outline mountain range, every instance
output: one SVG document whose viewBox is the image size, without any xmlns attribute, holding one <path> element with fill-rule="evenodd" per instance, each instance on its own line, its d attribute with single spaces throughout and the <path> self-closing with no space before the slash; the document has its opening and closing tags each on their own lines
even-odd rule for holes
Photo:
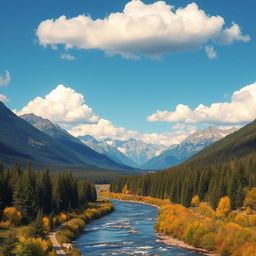
<svg viewBox="0 0 256 256">
<path fill-rule="evenodd" d="M 148 170 L 157 170 L 167 168 L 182 162 L 188 159 L 199 151 L 238 129 L 234 128 L 224 130 L 213 127 L 209 127 L 205 129 L 197 131 L 189 136 L 181 143 L 177 145 L 172 145 L 168 147 L 163 145 L 148 144 L 138 140 L 132 139 L 124 141 L 107 138 L 100 141 L 89 135 L 81 137 L 79 137 L 80 140 L 93 149 L 98 152 L 106 155 L 110 158 L 118 162 L 137 168 Z"/>
<path fill-rule="evenodd" d="M 11 164 L 15 162 L 19 162 L 24 165 L 30 160 L 35 163 L 42 164 L 53 165 L 55 164 L 64 165 L 88 166 L 112 169 L 127 170 L 132 170 L 132 168 L 116 162 L 106 156 L 95 151 L 88 147 L 76 138 L 72 136 L 58 126 L 52 124 L 49 120 L 43 119 L 32 114 L 26 115 L 21 118 L 19 117 L 10 110 L 0 101 L 0 159 L 6 163 Z"/>
<path fill-rule="evenodd" d="M 162 152 L 168 148 L 163 145 L 148 144 L 138 140 L 132 139 L 121 141 L 123 140 L 116 140 L 109 138 L 99 141 L 93 137 L 86 135 L 88 136 L 79 137 L 80 140 L 93 149 L 98 152 L 105 154 L 111 158 L 128 165 L 136 168 L 140 168 L 145 163 L 152 158 L 158 155 Z"/>
<path fill-rule="evenodd" d="M 188 137 L 180 144 L 167 147 L 163 145 L 148 144 L 144 142 L 134 139 L 124 140 L 115 140 L 111 138 L 106 138 L 102 140 L 97 140 L 93 137 L 89 135 L 77 138 L 73 136 L 59 126 L 53 123 L 49 120 L 32 114 L 25 114 L 19 117 L 0 102 L 0 159 L 8 163 L 18 162 L 27 163 L 29 159 L 36 163 L 52 165 L 57 164 L 62 165 L 87 166 L 110 169 L 123 170 L 128 170 L 132 173 L 136 173 L 135 169 L 150 170 L 155 170 L 167 168 L 182 162 L 188 159 L 195 154 L 229 134 L 234 132 L 236 129 L 223 130 L 213 127 L 198 131 Z"/>
</svg>

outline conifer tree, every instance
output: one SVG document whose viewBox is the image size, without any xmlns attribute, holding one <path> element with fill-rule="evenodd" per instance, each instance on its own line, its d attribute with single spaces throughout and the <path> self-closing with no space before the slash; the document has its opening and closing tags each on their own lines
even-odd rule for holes
<svg viewBox="0 0 256 256">
<path fill-rule="evenodd" d="M 33 234 L 35 238 L 40 237 L 44 237 L 45 235 L 45 231 L 44 233 L 45 227 L 44 229 L 43 215 L 42 210 L 39 210 L 35 220 L 33 224 L 34 234 Z"/>
</svg>

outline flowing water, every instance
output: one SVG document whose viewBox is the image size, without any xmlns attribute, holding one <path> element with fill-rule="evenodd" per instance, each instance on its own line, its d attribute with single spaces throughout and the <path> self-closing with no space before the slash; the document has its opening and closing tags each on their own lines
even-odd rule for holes
<svg viewBox="0 0 256 256">
<path fill-rule="evenodd" d="M 106 216 L 89 224 L 87 224 L 83 234 L 75 242 L 74 246 L 79 249 L 82 254 L 88 256 L 92 256 L 115 255 L 119 256 L 132 255 L 138 256 L 142 255 L 159 256 L 199 256 L 200 254 L 181 248 L 166 245 L 160 241 L 153 229 L 156 221 L 157 212 L 157 208 L 143 204 L 120 201 L 113 200 L 115 207 L 115 211 L 109 215 Z"/>
</svg>

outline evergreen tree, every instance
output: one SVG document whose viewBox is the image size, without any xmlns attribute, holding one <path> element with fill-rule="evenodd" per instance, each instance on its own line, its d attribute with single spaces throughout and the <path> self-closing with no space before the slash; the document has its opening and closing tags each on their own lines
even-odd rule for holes
<svg viewBox="0 0 256 256">
<path fill-rule="evenodd" d="M 33 233 L 34 237 L 45 237 L 44 226 L 43 219 L 43 215 L 42 210 L 39 210 L 35 220 L 33 224 Z"/>
</svg>

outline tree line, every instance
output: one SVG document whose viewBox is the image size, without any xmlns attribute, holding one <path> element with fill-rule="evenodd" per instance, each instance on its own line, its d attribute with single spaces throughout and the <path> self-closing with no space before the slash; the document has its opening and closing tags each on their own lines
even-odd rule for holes
<svg viewBox="0 0 256 256">
<path fill-rule="evenodd" d="M 217 163 L 197 165 L 195 161 L 192 164 L 188 162 L 166 170 L 138 176 L 127 176 L 116 179 L 111 182 L 110 190 L 117 193 L 121 193 L 125 185 L 131 194 L 154 197 L 164 199 L 169 199 L 174 203 L 179 203 L 185 206 L 190 206 L 193 195 L 198 195 L 201 200 L 209 202 L 215 210 L 221 197 L 227 196 L 230 198 L 232 210 L 244 205 L 243 204 L 247 188 L 251 188 L 256 186 L 256 154 L 253 153 L 240 159 L 230 161 L 223 163 Z"/>
<path fill-rule="evenodd" d="M 4 209 L 8 207 L 14 207 L 22 216 L 22 223 L 27 224 L 35 221 L 39 213 L 45 215 L 56 215 L 63 211 L 71 211 L 72 209 L 85 208 L 88 202 L 95 202 L 97 197 L 95 186 L 91 183 L 85 180 L 80 180 L 74 177 L 71 172 L 57 173 L 53 175 L 46 169 L 43 171 L 35 171 L 30 163 L 27 169 L 23 171 L 18 163 L 11 168 L 5 170 L 2 163 L 0 163 L 0 222 L 2 219 Z"/>
</svg>

